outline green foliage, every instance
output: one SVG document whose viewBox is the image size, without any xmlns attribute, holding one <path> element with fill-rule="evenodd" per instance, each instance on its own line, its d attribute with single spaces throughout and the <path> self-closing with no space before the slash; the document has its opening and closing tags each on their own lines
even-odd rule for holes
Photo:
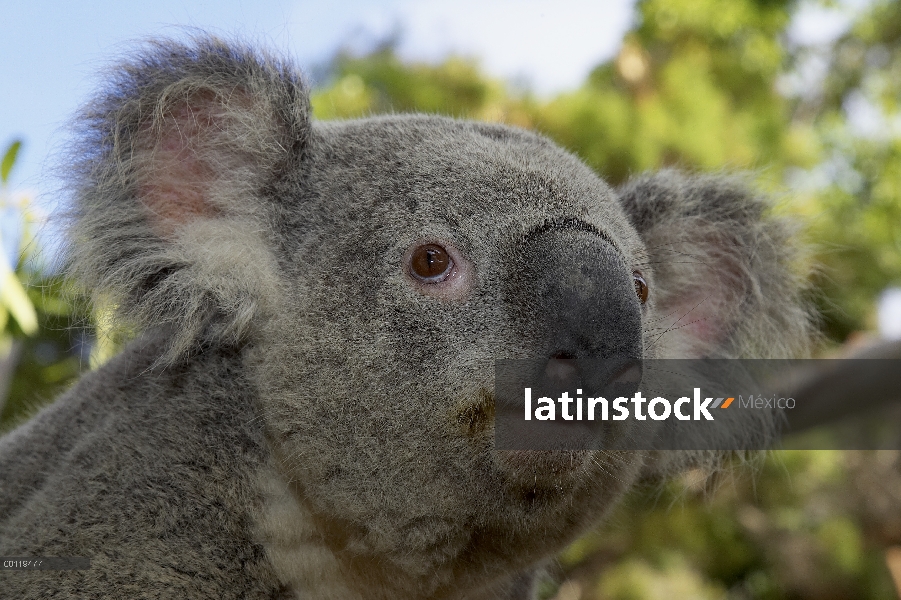
<svg viewBox="0 0 901 600">
<path fill-rule="evenodd" d="M 10 146 L 5 153 L 0 164 L 0 184 L 6 184 L 7 182 L 14 163 L 21 147 L 21 141 L 16 139 Z"/>
<path fill-rule="evenodd" d="M 28 293 L 38 316 L 38 330 L 35 335 L 25 336 L 19 339 L 18 360 L 9 387 L 7 401 L 0 413 L 0 431 L 8 429 L 26 418 L 38 408 L 64 390 L 89 366 L 87 355 L 91 340 L 86 324 L 90 322 L 91 309 L 84 303 L 78 303 L 73 300 L 77 295 L 68 281 L 58 275 L 42 275 L 32 272 L 28 276 L 29 282 Z"/>
<path fill-rule="evenodd" d="M 814 149 L 802 141 L 810 137 L 788 124 L 787 102 L 776 92 L 773 82 L 787 56 L 778 34 L 788 21 L 787 3 L 716 0 L 684 2 L 644 2 L 639 4 L 640 25 L 628 35 L 618 56 L 612 61 L 596 67 L 581 90 L 558 97 L 545 106 L 537 120 L 539 127 L 585 159 L 606 178 L 617 184 L 634 173 L 671 165 L 704 170 L 810 164 Z"/>
<path fill-rule="evenodd" d="M 36 263 L 37 242 L 33 232 L 39 220 L 32 208 L 30 198 L 23 194 L 12 194 L 6 186 L 22 142 L 11 143 L 0 164 L 0 206 L 3 216 L 9 223 L 18 225 L 19 243 L 15 264 L 10 265 L 4 256 L 0 262 L 0 432 L 8 429 L 67 386 L 83 369 L 84 365 L 73 338 L 76 325 L 87 323 L 87 306 L 74 306 L 69 299 L 75 297 L 68 282 L 58 275 L 43 274 Z"/>
<path fill-rule="evenodd" d="M 401 112 L 435 112 L 457 116 L 470 116 L 487 102 L 500 87 L 481 76 L 474 62 L 453 57 L 437 68 L 425 64 L 405 65 L 395 55 L 390 47 L 380 50 L 363 59 L 342 55 L 336 58 L 335 76 L 338 82 L 328 90 L 314 97 L 314 103 L 320 118 L 364 116 L 368 113 Z"/>
<path fill-rule="evenodd" d="M 476 61 L 453 56 L 439 65 L 421 63 L 403 64 L 390 45 L 361 58 L 340 53 L 334 60 L 332 84 L 313 93 L 312 102 L 314 113 L 321 119 L 365 117 L 374 114 L 409 112 L 434 113 L 479 120 L 512 122 L 526 127 L 533 126 L 528 111 L 531 104 L 527 99 L 514 96 L 503 83 L 486 77 L 479 69 Z"/>
<path fill-rule="evenodd" d="M 879 599 L 893 597 L 893 585 L 884 564 L 883 541 L 867 532 L 867 490 L 848 491 L 851 481 L 866 477 L 877 453 L 787 451 L 770 454 L 752 477 L 745 465 L 722 474 L 713 483 L 693 474 L 663 487 L 635 491 L 601 528 L 576 542 L 560 558 L 555 576 L 580 593 L 571 597 L 586 600 L 643 600 L 677 598 L 714 598 L 774 600 L 785 598 L 813 599 L 836 598 Z M 899 473 L 888 470 L 868 474 L 899 481 Z"/>
<path fill-rule="evenodd" d="M 823 54 L 830 67 L 822 87 L 798 99 L 796 111 L 815 126 L 823 148 L 820 165 L 814 172 L 812 189 L 804 210 L 813 224 L 811 237 L 821 245 L 816 258 L 822 269 L 815 281 L 828 335 L 841 341 L 851 332 L 871 325 L 873 299 L 885 286 L 901 284 L 901 198 L 897 191 L 901 182 L 901 34 L 901 2 L 881 0 L 861 16 L 850 31 Z M 803 54 L 796 59 L 801 62 L 807 57 Z"/>
</svg>

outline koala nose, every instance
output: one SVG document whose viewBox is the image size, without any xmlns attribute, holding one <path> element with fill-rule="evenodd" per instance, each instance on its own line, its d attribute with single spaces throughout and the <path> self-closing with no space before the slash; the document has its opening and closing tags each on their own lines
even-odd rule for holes
<svg viewBox="0 0 901 600">
<path fill-rule="evenodd" d="M 506 293 L 517 331 L 527 343 L 534 343 L 534 356 L 550 359 L 640 359 L 642 351 L 641 311 L 630 269 L 615 246 L 587 224 L 575 221 L 542 227 L 527 236 L 515 253 L 520 257 L 519 267 L 508 279 Z"/>
</svg>

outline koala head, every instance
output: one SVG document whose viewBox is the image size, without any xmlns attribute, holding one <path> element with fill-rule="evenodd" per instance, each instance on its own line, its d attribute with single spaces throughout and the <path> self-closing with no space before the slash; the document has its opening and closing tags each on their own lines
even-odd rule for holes
<svg viewBox="0 0 901 600">
<path fill-rule="evenodd" d="M 782 223 L 768 216 L 766 203 L 736 179 L 662 172 L 613 189 L 577 158 L 537 134 L 510 127 L 425 115 L 397 115 L 338 122 L 312 120 L 307 89 L 290 63 L 205 36 L 190 43 L 157 42 L 110 74 L 110 86 L 81 114 L 81 142 L 73 155 L 72 270 L 90 289 L 113 296 L 121 318 L 144 335 L 165 339 L 157 368 L 204 360 L 213 347 L 234 347 L 243 365 L 233 376 L 252 384 L 274 469 L 350 574 L 409 582 L 397 588 L 440 596 L 455 587 L 478 584 L 528 566 L 558 550 L 602 516 L 636 480 L 668 462 L 644 452 L 501 452 L 494 450 L 494 362 L 499 359 L 785 356 L 803 352 L 809 326 Z"/>
</svg>

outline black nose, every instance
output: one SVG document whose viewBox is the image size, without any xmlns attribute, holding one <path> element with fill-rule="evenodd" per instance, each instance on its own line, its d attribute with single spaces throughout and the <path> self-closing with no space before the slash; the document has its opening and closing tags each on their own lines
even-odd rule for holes
<svg viewBox="0 0 901 600">
<path fill-rule="evenodd" d="M 527 236 L 516 250 L 517 265 L 507 281 L 506 292 L 515 327 L 527 344 L 534 344 L 534 357 L 552 359 L 602 359 L 637 360 L 641 358 L 642 340 L 640 304 L 636 295 L 630 269 L 612 243 L 594 231 L 564 225 L 557 227 L 545 227 Z"/>
</svg>

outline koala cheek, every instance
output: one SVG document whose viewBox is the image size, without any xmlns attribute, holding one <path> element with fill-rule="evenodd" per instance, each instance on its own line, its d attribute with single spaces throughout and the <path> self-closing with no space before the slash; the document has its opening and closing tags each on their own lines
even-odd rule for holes
<svg viewBox="0 0 901 600">
<path fill-rule="evenodd" d="M 418 292 L 424 295 L 447 301 L 458 301 L 468 296 L 476 286 L 476 270 L 472 262 L 465 257 L 463 253 L 452 244 L 439 240 L 420 240 L 405 251 L 402 260 L 402 267 L 406 280 Z"/>
</svg>

